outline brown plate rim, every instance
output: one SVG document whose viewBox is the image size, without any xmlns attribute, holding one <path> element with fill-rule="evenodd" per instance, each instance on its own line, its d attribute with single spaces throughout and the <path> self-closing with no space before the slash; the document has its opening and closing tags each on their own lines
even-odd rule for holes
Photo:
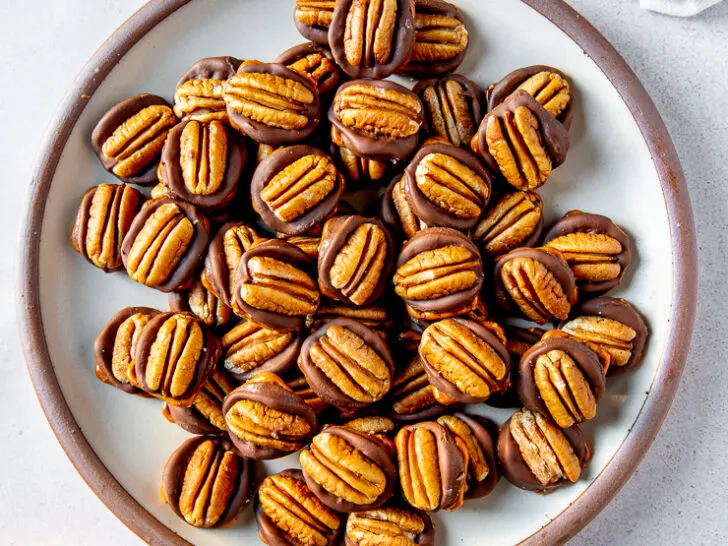
<svg viewBox="0 0 728 546">
<path fill-rule="evenodd" d="M 570 36 L 600 68 L 618 92 L 629 109 L 642 133 L 653 159 L 663 192 L 669 220 L 674 272 L 672 311 L 667 345 L 648 396 L 630 432 L 611 460 L 581 495 L 565 510 L 526 540 L 522 544 L 562 544 L 587 525 L 621 489 L 642 460 L 667 415 L 684 369 L 693 328 L 697 295 L 697 249 L 694 220 L 686 183 L 677 153 L 662 119 L 638 78 L 614 48 L 590 23 L 562 0 L 522 0 Z M 59 109 L 31 180 L 25 217 L 20 229 L 19 242 L 17 310 L 22 344 L 29 373 L 42 409 L 62 447 L 78 472 L 103 503 L 138 536 L 149 544 L 190 544 L 154 517 L 125 490 L 108 470 L 87 441 L 72 414 L 57 380 L 45 337 L 40 307 L 39 278 L 40 237 L 48 192 L 64 147 L 88 100 L 128 50 L 158 24 L 191 0 L 152 0 L 138 10 L 104 42 L 82 69 Z"/>
</svg>

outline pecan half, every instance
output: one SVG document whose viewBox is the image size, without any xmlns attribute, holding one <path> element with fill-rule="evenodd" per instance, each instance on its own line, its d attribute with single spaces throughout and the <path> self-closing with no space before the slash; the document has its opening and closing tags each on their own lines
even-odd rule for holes
<svg viewBox="0 0 728 546">
<path fill-rule="evenodd" d="M 398 421 L 416 421 L 437 416 L 447 410 L 446 406 L 439 403 L 435 396 L 434 388 L 430 383 L 421 360 L 415 350 L 415 355 L 409 359 L 409 363 L 394 376 L 391 389 L 388 395 L 392 410 L 389 414 L 392 418 Z"/>
<path fill-rule="evenodd" d="M 208 289 L 199 278 L 195 278 L 190 287 L 180 292 L 174 292 L 170 293 L 168 299 L 170 311 L 181 312 L 191 312 L 205 324 L 211 327 L 223 326 L 227 323 L 232 315 L 231 309 L 219 298 Z"/>
<path fill-rule="evenodd" d="M 367 434 L 374 435 L 381 438 L 386 438 L 395 431 L 395 425 L 394 421 L 386 417 L 380 416 L 368 416 L 353 419 L 345 423 L 344 426 L 353 430 Z"/>
<path fill-rule="evenodd" d="M 301 250 L 313 261 L 317 261 L 321 237 L 313 235 L 289 235 L 282 233 L 276 233 L 277 237 L 285 240 L 289 243 L 295 246 Z"/>
<path fill-rule="evenodd" d="M 393 179 L 387 188 L 381 202 L 381 216 L 383 221 L 397 234 L 402 238 L 406 240 L 412 237 L 419 231 L 427 227 L 424 222 L 416 216 L 408 200 L 404 190 L 404 175 L 399 175 Z"/>
<path fill-rule="evenodd" d="M 373 545 L 392 546 L 396 545 L 407 546 L 413 545 L 434 546 L 434 528 L 431 520 L 427 514 L 421 511 L 410 508 L 406 509 L 389 506 L 350 514 L 346 522 L 345 542 L 346 546 L 362 546 Z"/>
<path fill-rule="evenodd" d="M 338 86 L 340 78 L 340 72 L 329 51 L 313 42 L 307 42 L 290 48 L 274 59 L 273 62 L 283 64 L 289 68 L 310 78 L 316 83 L 318 91 L 322 95 L 335 90 Z"/>
<path fill-rule="evenodd" d="M 322 326 L 337 318 L 350 318 L 375 331 L 383 337 L 386 338 L 393 323 L 390 313 L 384 308 L 378 306 L 354 307 L 338 304 L 334 302 L 323 302 L 315 314 L 307 319 L 307 327 L 312 331 L 318 330 Z"/>
<path fill-rule="evenodd" d="M 474 229 L 472 235 L 486 253 L 496 256 L 504 254 L 523 246 L 529 247 L 534 245 L 540 237 L 543 227 L 543 201 L 536 192 L 520 192 L 506 193 L 487 208 L 484 215 Z"/>
<path fill-rule="evenodd" d="M 73 248 L 92 264 L 106 272 L 122 268 L 121 245 L 144 198 L 140 192 L 124 184 L 114 185 L 101 184 L 90 188 L 85 192 L 81 200 L 70 239 Z"/>
<path fill-rule="evenodd" d="M 296 0 L 296 6 L 294 12 L 294 22 L 298 30 L 305 38 L 309 39 L 318 44 L 328 47 L 328 31 L 332 21 L 337 0 Z"/>
<path fill-rule="evenodd" d="M 240 380 L 246 380 L 262 372 L 284 373 L 294 364 L 300 348 L 301 340 L 299 335 L 294 331 L 280 331 L 267 328 L 249 320 L 243 320 L 222 336 L 223 366 Z"/>
<path fill-rule="evenodd" d="M 228 56 L 218 57 L 204 58 L 195 63 L 182 77 L 176 87 L 174 97 L 174 112 L 182 121 L 193 120 L 204 122 L 215 120 L 223 122 L 229 122 L 223 97 L 224 82 L 235 73 L 241 63 L 239 59 Z"/>
<path fill-rule="evenodd" d="M 370 182 L 377 182 L 383 179 L 387 174 L 391 165 L 391 162 L 380 161 L 372 158 L 360 157 L 346 147 L 338 147 L 340 162 L 346 175 L 348 181 L 358 184 L 362 184 Z"/>
</svg>

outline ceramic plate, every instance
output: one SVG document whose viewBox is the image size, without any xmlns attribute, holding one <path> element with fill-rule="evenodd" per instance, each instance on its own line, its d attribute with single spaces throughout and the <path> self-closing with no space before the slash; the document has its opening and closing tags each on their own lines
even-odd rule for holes
<svg viewBox="0 0 728 546">
<path fill-rule="evenodd" d="M 223 55 L 269 60 L 288 47 L 303 41 L 292 23 L 293 0 L 199 0 L 189 3 L 169 0 L 149 3 L 110 37 L 85 68 L 51 129 L 51 137 L 39 160 L 21 245 L 21 321 L 29 368 L 42 405 L 67 454 L 99 497 L 144 540 L 160 543 L 188 542 L 210 545 L 257 543 L 257 528 L 248 507 L 233 527 L 211 531 L 198 530 L 178 519 L 159 497 L 161 471 L 168 456 L 188 435 L 162 418 L 160 401 L 135 398 L 100 383 L 93 374 L 93 341 L 100 329 L 117 310 L 133 304 L 166 308 L 167 296 L 130 281 L 124 273 L 103 274 L 71 250 L 69 235 L 78 202 L 87 186 L 118 181 L 103 170 L 89 143 L 91 129 L 111 104 L 145 91 L 171 97 L 179 76 L 200 57 Z M 572 132 L 573 144 L 567 160 L 542 190 L 548 223 L 573 208 L 609 215 L 636 240 L 636 259 L 622 287 L 612 295 L 630 299 L 648 321 L 651 333 L 644 361 L 634 373 L 610 379 L 596 419 L 583 427 L 595 455 L 576 484 L 543 496 L 521 491 L 502 480 L 493 494 L 482 500 L 468 501 L 459 512 L 436 514 L 437 544 L 513 544 L 525 540 L 557 542 L 575 534 L 613 497 L 639 463 L 666 415 L 684 364 L 692 326 L 696 267 L 693 219 L 680 168 L 666 130 L 647 94 L 616 52 L 586 21 L 559 0 L 459 0 L 471 33 L 471 48 L 460 71 L 484 86 L 518 67 L 536 64 L 555 65 L 569 74 L 579 94 Z M 268 472 L 298 465 L 296 455 L 264 464 Z M 475 409 L 501 423 L 510 413 L 481 406 Z"/>
</svg>

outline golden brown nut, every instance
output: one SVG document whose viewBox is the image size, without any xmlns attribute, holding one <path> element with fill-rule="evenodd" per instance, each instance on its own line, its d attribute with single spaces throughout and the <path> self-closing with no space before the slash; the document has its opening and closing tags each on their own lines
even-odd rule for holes
<svg viewBox="0 0 728 546">
<path fill-rule="evenodd" d="M 345 546 L 365 546 L 370 545 L 393 546 L 397 545 L 406 546 L 414 545 L 423 546 L 434 546 L 434 528 L 431 520 L 425 512 L 411 508 L 399 508 L 392 506 L 388 506 L 380 508 L 349 514 L 346 525 Z"/>
<path fill-rule="evenodd" d="M 466 489 L 466 472 L 468 465 L 468 450 L 463 442 L 451 434 L 447 428 L 433 421 L 427 421 L 406 426 L 399 430 L 395 438 L 398 466 L 399 479 L 403 497 L 411 505 L 424 511 L 455 510 L 461 506 Z"/>
<path fill-rule="evenodd" d="M 294 12 L 294 21 L 297 28 L 304 37 L 318 44 L 328 47 L 328 30 L 332 20 L 334 11 L 336 4 L 336 0 L 296 0 L 296 6 Z"/>
<path fill-rule="evenodd" d="M 542 71 L 532 76 L 522 83 L 518 88 L 529 93 L 553 116 L 557 118 L 566 108 L 570 101 L 571 96 L 569 83 L 563 76 L 557 73 L 549 71 Z"/>
<path fill-rule="evenodd" d="M 381 209 L 380 214 L 383 221 L 389 226 L 391 230 L 404 240 L 410 239 L 419 231 L 427 227 L 425 223 L 416 216 L 410 204 L 404 191 L 404 175 L 399 175 L 392 180 L 387 188 L 381 202 Z"/>
<path fill-rule="evenodd" d="M 319 307 L 315 314 L 307 319 L 307 327 L 312 331 L 318 330 L 323 325 L 337 318 L 349 318 L 354 320 L 375 331 L 384 338 L 386 338 L 393 324 L 393 320 L 388 310 L 382 307 L 377 306 L 355 307 L 348 306 L 334 302 L 325 300 Z"/>
<path fill-rule="evenodd" d="M 613 359 L 612 355 L 605 350 L 600 345 L 582 340 L 575 336 L 562 330 L 556 329 L 546 331 L 540 339 L 545 340 L 553 338 L 565 338 L 570 339 L 587 346 L 598 358 L 604 374 L 607 374 L 612 363 Z"/>
<path fill-rule="evenodd" d="M 216 327 L 226 325 L 232 315 L 231 309 L 219 298 L 208 289 L 199 278 L 195 277 L 190 287 L 182 291 L 170 293 L 168 299 L 170 311 L 181 312 L 191 312 L 205 324 L 210 327 Z"/>
<path fill-rule="evenodd" d="M 124 184 L 118 185 L 101 184 L 90 188 L 85 192 L 81 200 L 70 239 L 73 248 L 92 264 L 106 272 L 122 268 L 121 248 L 123 239 L 128 231 L 144 199 L 143 195 L 131 187 Z"/>
<path fill-rule="evenodd" d="M 543 227 L 543 203 L 539 195 L 534 192 L 519 192 L 503 194 L 496 202 L 490 204 L 485 213 L 472 232 L 472 238 L 477 241 L 484 252 L 494 256 L 505 254 L 519 247 L 531 247 L 539 240 Z"/>
<path fill-rule="evenodd" d="M 345 423 L 344 426 L 356 431 L 385 438 L 394 432 L 395 428 L 395 423 L 390 418 L 379 416 L 368 416 L 353 419 Z"/>
<path fill-rule="evenodd" d="M 174 95 L 174 112 L 182 121 L 193 120 L 204 122 L 215 120 L 227 123 L 228 121 L 223 95 L 224 82 L 235 73 L 242 61 L 230 56 L 203 58 L 194 64 L 181 78 L 177 85 Z"/>
<path fill-rule="evenodd" d="M 315 82 L 320 95 L 334 91 L 338 86 L 341 75 L 339 69 L 327 49 L 312 42 L 307 42 L 290 48 L 274 59 L 273 62 L 283 64 L 295 71 L 308 77 Z"/>
<path fill-rule="evenodd" d="M 391 163 L 370 158 L 357 156 L 354 152 L 344 147 L 338 147 L 340 163 L 346 176 L 348 181 L 354 184 L 360 184 L 365 187 L 367 183 L 374 182 L 378 182 L 383 179 L 388 174 Z"/>
<path fill-rule="evenodd" d="M 282 233 L 277 233 L 276 236 L 297 247 L 301 250 L 313 261 L 317 261 L 321 237 L 316 235 L 290 235 Z"/>
</svg>

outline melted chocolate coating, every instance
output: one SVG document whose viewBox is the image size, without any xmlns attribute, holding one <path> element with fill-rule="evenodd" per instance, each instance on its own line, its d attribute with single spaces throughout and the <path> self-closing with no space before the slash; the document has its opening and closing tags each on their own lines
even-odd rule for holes
<svg viewBox="0 0 728 546">
<path fill-rule="evenodd" d="M 465 499 L 472 499 L 484 497 L 491 493 L 499 481 L 500 475 L 496 454 L 496 442 L 498 431 L 497 427 L 494 422 L 482 416 L 458 412 L 453 415 L 467 424 L 484 454 L 489 471 L 486 477 L 480 482 L 475 481 L 472 476 L 468 473 L 468 488 L 465 494 Z"/>
<path fill-rule="evenodd" d="M 210 57 L 201 59 L 191 66 L 189 70 L 182 76 L 175 87 L 179 87 L 188 81 L 193 80 L 203 79 L 226 80 L 230 77 L 235 74 L 242 62 L 241 60 L 231 56 L 221 56 L 217 57 Z"/>
<path fill-rule="evenodd" d="M 303 43 L 292 47 L 286 50 L 275 58 L 272 62 L 288 66 L 312 54 L 320 54 L 330 60 L 336 69 L 334 73 L 326 75 L 325 77 L 317 82 L 319 93 L 323 94 L 327 94 L 335 90 L 342 76 L 329 50 L 313 41 Z"/>
<path fill-rule="evenodd" d="M 310 26 L 306 25 L 300 21 L 298 19 L 295 15 L 295 8 L 294 11 L 294 23 L 299 33 L 305 38 L 322 46 L 327 47 L 329 46 L 329 27 Z"/>
</svg>

